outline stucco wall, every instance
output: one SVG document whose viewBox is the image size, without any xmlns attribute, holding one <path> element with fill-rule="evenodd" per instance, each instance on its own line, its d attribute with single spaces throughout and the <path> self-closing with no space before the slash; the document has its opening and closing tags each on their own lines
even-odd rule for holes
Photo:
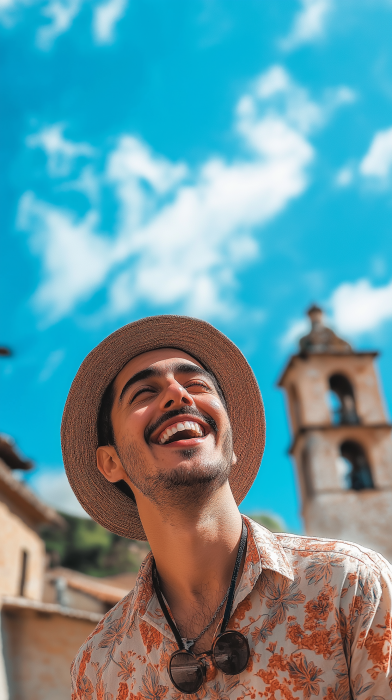
<svg viewBox="0 0 392 700">
<path fill-rule="evenodd" d="M 363 428 L 359 426 L 342 426 L 338 428 L 322 431 L 311 431 L 303 435 L 296 443 L 295 456 L 301 491 L 302 509 L 306 534 L 313 536 L 341 539 L 356 542 L 379 552 L 392 562 L 392 441 L 389 429 Z M 340 452 L 340 442 L 348 439 L 357 440 L 363 447 L 368 458 L 375 488 L 358 491 L 344 489 L 340 476 L 337 462 Z M 308 455 L 307 475 L 304 474 L 303 452 L 305 447 Z"/>
<path fill-rule="evenodd" d="M 70 700 L 70 665 L 79 648 L 97 624 L 97 620 L 79 619 L 57 613 L 50 613 L 29 609 L 9 609 L 4 606 L 1 616 L 4 658 L 8 688 L 9 700 Z"/>
<path fill-rule="evenodd" d="M 326 493 L 318 495 L 304 505 L 304 518 L 307 525 L 306 529 L 307 533 L 313 536 L 344 540 L 357 543 L 374 550 L 383 555 L 388 561 L 392 562 L 392 539 L 391 534 L 392 512 L 392 491 L 362 490 L 364 491 L 349 491 L 330 494 Z"/>
<path fill-rule="evenodd" d="M 19 595 L 22 569 L 22 552 L 27 551 L 27 559 L 26 578 L 24 594 L 27 598 L 34 600 L 40 600 L 42 596 L 45 558 L 45 550 L 44 543 L 35 531 L 28 525 L 12 510 L 11 506 L 0 493 L 0 528 L 1 536 L 0 559 L 0 595 Z"/>
<path fill-rule="evenodd" d="M 368 427 L 365 429 L 361 426 L 339 426 L 334 429 L 319 431 L 310 431 L 300 437 L 295 446 L 294 455 L 300 477 L 302 496 L 304 502 L 309 496 L 302 478 L 303 464 L 303 451 L 305 447 L 309 458 L 309 473 L 314 492 L 338 491 L 342 488 L 337 461 L 340 454 L 340 445 L 347 440 L 357 441 L 364 450 L 368 460 L 375 488 L 381 489 L 392 490 L 392 442 L 390 428 L 381 429 Z"/>
</svg>

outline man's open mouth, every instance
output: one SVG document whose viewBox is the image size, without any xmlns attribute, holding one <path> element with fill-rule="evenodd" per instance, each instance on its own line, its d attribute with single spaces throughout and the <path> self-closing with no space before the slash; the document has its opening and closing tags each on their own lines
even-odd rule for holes
<svg viewBox="0 0 392 700">
<path fill-rule="evenodd" d="M 158 436 L 157 443 L 162 445 L 171 443 L 171 442 L 196 438 L 201 438 L 205 436 L 207 432 L 203 426 L 193 421 L 185 420 L 187 421 L 181 421 L 172 424 L 163 430 L 161 434 Z"/>
</svg>

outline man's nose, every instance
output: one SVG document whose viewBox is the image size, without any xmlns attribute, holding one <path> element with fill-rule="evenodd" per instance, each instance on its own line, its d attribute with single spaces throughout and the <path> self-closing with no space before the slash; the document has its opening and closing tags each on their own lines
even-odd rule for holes
<svg viewBox="0 0 392 700">
<path fill-rule="evenodd" d="M 168 386 L 162 397 L 162 404 L 161 408 L 165 410 L 169 408 L 173 409 L 177 406 L 181 406 L 185 405 L 189 406 L 193 404 L 193 400 L 192 397 L 182 385 L 175 381 L 172 381 Z"/>
</svg>

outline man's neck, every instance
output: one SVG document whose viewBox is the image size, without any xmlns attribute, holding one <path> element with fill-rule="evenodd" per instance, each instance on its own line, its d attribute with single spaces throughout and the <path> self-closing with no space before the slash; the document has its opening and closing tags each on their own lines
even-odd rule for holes
<svg viewBox="0 0 392 700">
<path fill-rule="evenodd" d="M 230 583 L 242 530 L 242 520 L 227 481 L 202 504 L 192 504 L 190 496 L 189 508 L 162 512 L 154 504 L 146 503 L 144 499 L 138 505 L 141 518 L 155 559 L 161 587 L 176 621 L 185 636 L 196 634 L 198 629 L 202 629 L 224 596 Z M 193 622 L 189 619 L 193 615 Z"/>
</svg>

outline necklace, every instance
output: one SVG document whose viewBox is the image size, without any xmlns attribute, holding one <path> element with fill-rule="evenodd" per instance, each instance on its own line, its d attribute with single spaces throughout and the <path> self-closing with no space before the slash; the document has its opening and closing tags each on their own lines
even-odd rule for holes
<svg viewBox="0 0 392 700">
<path fill-rule="evenodd" d="M 215 620 L 228 597 L 229 589 L 228 589 L 223 599 L 219 605 L 210 621 L 199 634 L 198 636 L 192 639 L 182 638 L 182 643 L 183 641 L 184 646 L 187 651 L 196 644 L 197 640 L 198 642 L 207 630 L 208 630 Z"/>
<path fill-rule="evenodd" d="M 189 651 L 211 626 L 218 615 L 226 600 L 229 598 L 226 608 L 222 625 L 222 630 L 227 625 L 230 615 L 234 597 L 236 581 L 240 565 L 247 540 L 247 528 L 243 520 L 241 538 L 233 573 L 232 579 L 229 587 L 224 597 L 210 621 L 202 631 L 193 639 L 181 638 L 173 621 L 167 610 L 163 595 L 160 589 L 158 576 L 154 559 L 153 563 L 152 574 L 153 583 L 159 602 L 164 613 L 165 617 L 168 622 L 181 649 L 181 642 L 186 651 Z"/>
<path fill-rule="evenodd" d="M 220 611 L 224 604 L 227 599 L 230 588 L 229 588 L 220 604 L 219 605 L 210 621 L 199 634 L 198 636 L 193 639 L 181 638 L 185 649 L 188 651 L 204 634 L 208 630 L 215 620 Z M 168 607 L 167 601 L 162 592 L 160 592 L 161 595 L 167 607 Z"/>
</svg>

